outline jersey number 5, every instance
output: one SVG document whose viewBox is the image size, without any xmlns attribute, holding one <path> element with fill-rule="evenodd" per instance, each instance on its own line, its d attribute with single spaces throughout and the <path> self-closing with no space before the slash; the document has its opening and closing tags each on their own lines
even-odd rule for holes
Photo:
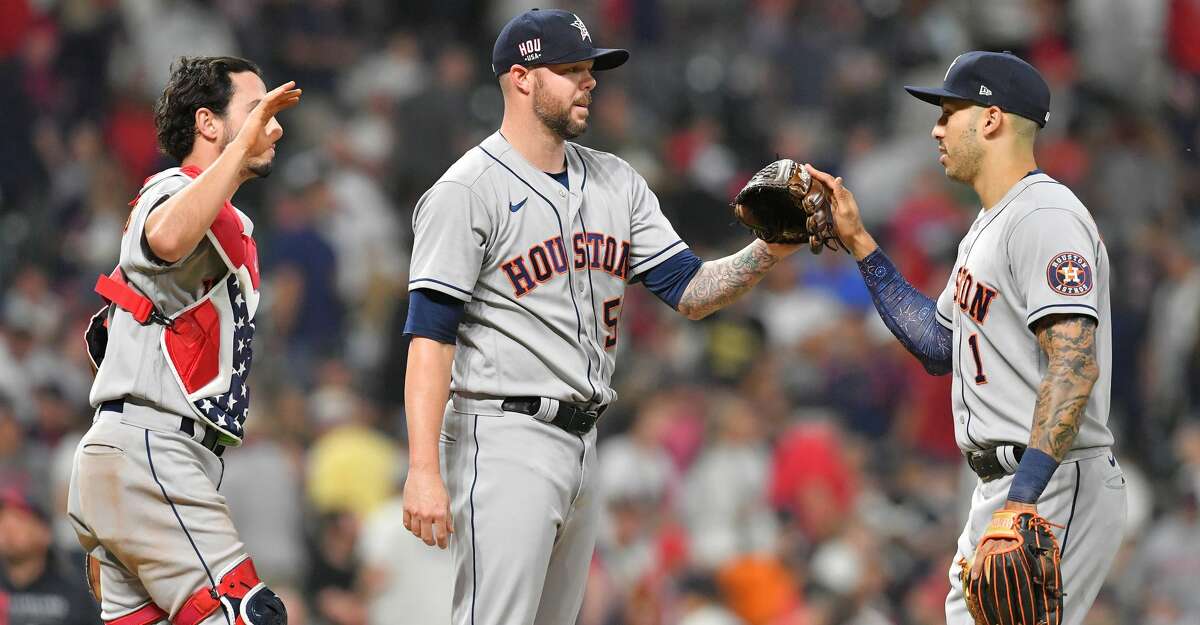
<svg viewBox="0 0 1200 625">
<path fill-rule="evenodd" d="M 610 350 L 616 346 L 618 338 L 619 311 L 622 301 L 622 297 L 616 297 L 603 302 L 603 319 L 606 326 L 609 330 L 607 335 L 604 340 L 604 346 L 605 350 Z"/>
<path fill-rule="evenodd" d="M 972 351 L 976 369 L 975 382 L 979 386 L 987 383 L 987 378 L 983 371 L 983 367 L 977 334 L 971 334 L 968 339 L 968 342 Z"/>
</svg>

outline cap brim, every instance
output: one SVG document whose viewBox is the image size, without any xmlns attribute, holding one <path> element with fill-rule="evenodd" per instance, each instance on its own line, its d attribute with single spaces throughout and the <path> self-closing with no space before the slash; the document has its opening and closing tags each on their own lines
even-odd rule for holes
<svg viewBox="0 0 1200 625">
<path fill-rule="evenodd" d="M 630 58 L 630 54 L 627 50 L 619 49 L 594 48 L 588 52 L 579 54 L 571 54 L 561 58 L 550 60 L 543 60 L 539 64 L 551 64 L 574 63 L 589 60 L 594 60 L 592 71 L 602 71 L 616 68 L 623 64 Z"/>
<path fill-rule="evenodd" d="M 953 93 L 943 88 L 926 88 L 909 86 L 905 86 L 904 89 L 913 96 L 921 100 L 936 106 L 941 106 L 942 98 L 965 99 L 963 96 Z"/>
<path fill-rule="evenodd" d="M 622 65 L 630 59 L 630 53 L 624 49 L 594 49 L 592 57 L 595 61 L 592 70 L 600 71 L 613 69 Z"/>
</svg>

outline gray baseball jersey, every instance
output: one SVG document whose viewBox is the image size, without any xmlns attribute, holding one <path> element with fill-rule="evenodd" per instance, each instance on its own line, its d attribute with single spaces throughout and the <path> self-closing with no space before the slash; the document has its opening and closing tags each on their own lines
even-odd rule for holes
<svg viewBox="0 0 1200 625">
<path fill-rule="evenodd" d="M 569 190 L 523 159 L 498 132 L 461 157 L 418 202 L 413 217 L 415 237 L 410 274 L 410 289 L 434 289 L 466 302 L 464 318 L 460 326 L 451 387 L 459 406 L 485 414 L 497 414 L 495 405 L 470 402 L 473 397 L 541 396 L 580 404 L 607 405 L 617 397 L 610 385 L 619 338 L 618 325 L 625 289 L 630 280 L 687 248 L 660 210 L 659 202 L 642 177 L 617 156 L 567 143 Z"/>
<path fill-rule="evenodd" d="M 982 210 L 958 248 L 958 258 L 946 288 L 937 301 L 938 321 L 953 331 L 953 389 L 952 400 L 957 443 L 965 451 L 1010 443 L 1027 444 L 1037 392 L 1046 368 L 1046 358 L 1030 326 L 1050 314 L 1081 314 L 1097 319 L 1096 344 L 1100 375 L 1092 391 L 1073 448 L 1078 449 L 1109 446 L 1114 440 L 1107 426 L 1112 368 L 1111 314 L 1109 299 L 1109 258 L 1094 221 L 1077 197 L 1065 186 L 1039 172 L 1020 180 L 991 210 Z"/>
<path fill-rule="evenodd" d="M 145 223 L 152 211 L 192 181 L 178 169 L 171 168 L 149 179 L 139 194 L 122 237 L 119 266 L 130 285 L 151 300 L 159 311 L 170 316 L 194 304 L 205 295 L 212 283 L 228 271 L 214 246 L 207 237 L 202 238 L 190 255 L 173 263 L 166 263 L 153 257 L 144 240 Z M 91 406 L 99 406 L 103 401 L 125 398 L 133 398 L 175 415 L 194 417 L 194 410 L 176 382 L 160 343 L 162 327 L 154 324 L 140 325 L 129 316 L 114 309 L 109 312 L 110 331 L 106 358 L 98 370 L 90 395 Z M 249 231 L 253 229 L 249 218 L 239 213 Z"/>
<path fill-rule="evenodd" d="M 686 248 L 665 217 L 648 185 L 629 165 L 615 156 L 566 143 L 568 187 L 534 167 L 497 132 L 464 155 L 419 201 L 413 217 L 415 236 L 409 289 L 434 289 L 466 302 L 452 371 L 451 402 L 445 411 L 440 445 L 442 465 L 455 526 L 451 544 L 455 575 L 451 620 L 456 625 L 510 624 L 551 625 L 573 622 L 580 609 L 603 506 L 598 490 L 595 428 L 581 437 L 527 415 L 502 410 L 503 397 L 534 396 L 592 406 L 606 405 L 617 397 L 610 385 L 619 340 L 618 323 L 626 284 Z"/>
<path fill-rule="evenodd" d="M 1062 625 L 1080 625 L 1103 583 L 1120 543 L 1116 539 L 1125 523 L 1125 485 L 1123 473 L 1108 448 L 1114 440 L 1107 426 L 1111 379 L 1112 354 L 1108 256 L 1093 219 L 1071 190 L 1044 174 L 1036 173 L 1021 179 L 991 210 L 982 210 L 959 247 L 959 256 L 947 286 L 937 302 L 938 320 L 953 331 L 952 401 L 957 442 L 963 451 L 1028 442 L 1036 398 L 1048 362 L 1030 326 L 1048 314 L 1081 314 L 1097 319 L 1096 344 L 1100 375 L 1090 395 L 1074 445 L 1037 502 L 1039 512 L 1058 527 L 1054 531 L 1061 547 L 1065 599 Z M 989 482 L 977 481 L 968 518 L 949 571 L 951 589 L 945 602 L 948 625 L 974 625 L 963 600 L 958 563 L 973 554 L 992 514 L 1004 504 L 1013 478 L 1009 475 Z"/>
</svg>

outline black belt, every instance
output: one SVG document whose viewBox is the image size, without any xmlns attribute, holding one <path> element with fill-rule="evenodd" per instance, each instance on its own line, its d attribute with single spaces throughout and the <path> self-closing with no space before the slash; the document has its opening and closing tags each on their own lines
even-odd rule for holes
<svg viewBox="0 0 1200 625">
<path fill-rule="evenodd" d="M 206 427 L 204 437 L 199 443 L 219 457 L 223 453 L 225 446 L 218 443 L 219 434 L 215 428 Z M 99 412 L 106 412 L 123 413 L 125 401 L 122 399 L 103 401 L 99 408 Z M 181 417 L 179 428 L 181 432 L 194 439 L 196 423 L 194 419 L 187 417 Z"/>
<path fill-rule="evenodd" d="M 1025 447 L 1024 445 L 1010 444 L 1004 444 L 996 447 L 982 450 L 971 451 L 966 454 L 968 465 L 979 476 L 982 481 L 987 482 L 1012 474 L 1016 471 L 1016 466 L 1021 460 Z"/>
<path fill-rule="evenodd" d="M 595 427 L 596 421 L 608 406 L 603 406 L 595 410 L 589 410 L 564 402 L 560 402 L 553 420 L 545 421 L 570 433 L 582 436 L 591 431 Z M 532 415 L 538 415 L 542 397 L 510 397 L 504 399 L 501 406 L 503 410 Z"/>
</svg>

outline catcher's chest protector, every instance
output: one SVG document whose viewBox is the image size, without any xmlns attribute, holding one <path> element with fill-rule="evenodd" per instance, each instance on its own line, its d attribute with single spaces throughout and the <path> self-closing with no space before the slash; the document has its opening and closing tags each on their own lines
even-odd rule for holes
<svg viewBox="0 0 1200 625">
<path fill-rule="evenodd" d="M 174 379 L 198 418 L 219 430 L 224 440 L 232 444 L 240 443 L 249 403 L 249 392 L 246 383 L 251 365 L 255 315 L 259 302 L 259 269 L 256 243 L 248 233 L 243 216 L 227 201 L 206 234 L 226 267 L 226 273 L 212 284 L 198 301 L 169 316 L 159 313 L 151 301 L 126 282 L 118 269 L 108 276 L 99 276 L 95 290 L 111 304 L 94 316 L 87 332 L 88 352 L 97 368 L 103 366 L 109 315 L 130 313 L 142 326 L 153 322 L 161 326 L 160 346 Z M 199 175 L 197 168 L 167 171 L 147 181 L 146 188 L 169 175 Z"/>
</svg>

